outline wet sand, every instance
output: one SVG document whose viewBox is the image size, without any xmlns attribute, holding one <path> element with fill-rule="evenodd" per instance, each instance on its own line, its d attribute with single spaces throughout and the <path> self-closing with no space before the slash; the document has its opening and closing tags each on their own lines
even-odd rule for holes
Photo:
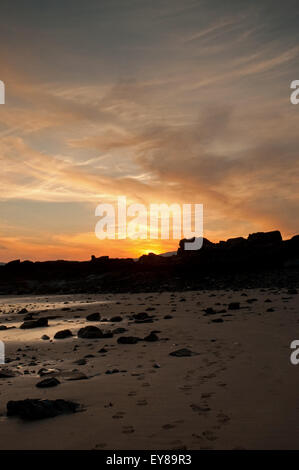
<svg viewBox="0 0 299 470">
<path fill-rule="evenodd" d="M 299 337 L 298 310 L 299 296 L 288 293 L 286 289 L 254 289 L 236 291 L 206 291 L 173 293 L 12 297 L 0 297 L 0 325 L 17 328 L 0 331 L 0 338 L 6 345 L 6 363 L 0 370 L 8 369 L 15 374 L 13 378 L 0 378 L 0 449 L 299 449 L 299 408 L 297 394 L 299 383 L 299 367 L 290 364 L 290 343 Z M 80 403 L 84 411 L 32 422 L 6 416 L 6 403 L 10 400 L 21 400 L 28 398 L 66 399 Z M 114 334 L 112 338 L 86 339 L 76 337 L 80 328 L 91 325 L 99 327 L 104 331 L 125 328 L 126 332 Z M 41 368 L 54 369 L 53 375 L 61 382 L 57 387 L 41 389 L 35 386 L 42 378 L 38 373 Z M 27 314 L 32 313 L 32 318 L 49 317 L 49 326 L 24 330 L 19 328 Z M 156 331 L 158 342 L 139 341 L 135 344 L 117 344 L 119 336 L 145 337 L 152 331 Z M 133 315 L 143 312 L 153 317 L 151 323 L 135 323 Z M 173 357 L 168 354 L 183 348 L 199 354 L 188 357 Z M 69 328 L 74 336 L 64 339 L 53 339 L 55 332 Z M 100 312 L 101 321 L 86 321 L 86 315 Z M 227 308 L 230 302 L 239 302 L 241 308 L 234 310 Z M 123 321 L 111 322 L 110 318 L 121 315 Z M 69 380 L 79 378 L 77 373 L 83 373 L 87 378 L 79 380 Z M 28 313 L 17 313 L 24 307 Z M 211 313 L 207 308 L 223 313 Z M 50 340 L 40 339 L 46 334 Z"/>
</svg>

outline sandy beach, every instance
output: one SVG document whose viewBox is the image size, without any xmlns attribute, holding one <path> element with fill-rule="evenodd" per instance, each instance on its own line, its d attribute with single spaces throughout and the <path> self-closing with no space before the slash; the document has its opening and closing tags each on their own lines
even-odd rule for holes
<svg viewBox="0 0 299 470">
<path fill-rule="evenodd" d="M 171 292 L 136 294 L 76 295 L 16 297 L 3 295 L 0 299 L 1 325 L 9 328 L 0 332 L 0 338 L 6 346 L 6 364 L 0 367 L 0 372 L 9 371 L 10 377 L 0 378 L 0 449 L 264 449 L 299 449 L 298 434 L 299 410 L 297 396 L 299 384 L 299 368 L 290 363 L 290 343 L 298 337 L 298 295 L 286 289 L 242 289 L 244 290 Z M 71 400 L 82 405 L 78 412 L 47 419 L 30 421 L 7 415 L 6 405 L 9 400 L 23 400 L 28 398 Z M 96 326 L 104 332 L 112 331 L 112 337 L 89 339 L 77 336 L 78 330 L 87 326 Z M 30 312 L 33 319 L 47 317 L 49 326 L 25 329 L 19 328 Z M 59 383 L 52 388 L 38 388 L 35 384 L 48 377 L 55 377 Z M 134 344 L 120 344 L 117 338 L 130 336 L 141 339 Z M 57 331 L 69 329 L 73 336 L 62 339 L 53 339 Z M 99 321 L 87 321 L 86 316 L 99 312 Z M 169 354 L 182 349 L 190 355 L 179 357 Z M 151 340 L 144 340 L 152 331 Z"/>
</svg>

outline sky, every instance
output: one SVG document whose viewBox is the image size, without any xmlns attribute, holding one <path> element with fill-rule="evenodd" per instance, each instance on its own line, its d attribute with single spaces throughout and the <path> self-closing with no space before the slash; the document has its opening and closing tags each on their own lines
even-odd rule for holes
<svg viewBox="0 0 299 470">
<path fill-rule="evenodd" d="M 235 236 L 246 236 L 251 232 L 279 229 L 285 239 L 298 233 L 299 172 L 298 157 L 299 106 L 290 103 L 290 83 L 299 78 L 299 5 L 297 1 L 243 0 L 99 0 L 79 1 L 1 0 L 0 57 L 0 78 L 6 85 L 6 103 L 0 106 L 0 260 L 88 259 L 92 256 L 135 257 L 151 251 L 158 253 L 177 249 L 178 240 L 99 240 L 95 235 L 95 208 L 102 203 L 112 203 L 120 196 L 126 196 L 128 203 L 140 203 L 148 207 L 152 203 L 204 204 L 204 236 L 215 242 Z"/>
</svg>

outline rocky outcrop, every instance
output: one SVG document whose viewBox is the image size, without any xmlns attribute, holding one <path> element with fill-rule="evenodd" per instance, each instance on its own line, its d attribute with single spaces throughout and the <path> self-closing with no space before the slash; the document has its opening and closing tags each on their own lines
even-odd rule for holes
<svg viewBox="0 0 299 470">
<path fill-rule="evenodd" d="M 225 286 L 254 287 L 275 285 L 288 287 L 297 287 L 299 282 L 299 234 L 287 240 L 283 240 L 279 231 L 253 233 L 246 237 L 234 237 L 216 244 L 203 237 L 201 249 L 185 250 L 186 242 L 198 241 L 193 238 L 180 240 L 177 255 L 166 257 L 154 254 L 144 255 L 137 260 L 127 259 L 112 259 L 107 256 L 97 258 L 93 256 L 91 260 L 83 262 L 67 261 L 34 262 L 15 260 L 0 267 L 0 294 L 48 294 L 118 292 L 146 292 L 164 290 L 179 290 L 205 288 L 225 288 Z M 28 317 L 21 328 L 29 328 L 44 326 Z M 100 315 L 92 314 L 86 321 L 100 321 Z M 135 321 L 150 322 L 150 319 L 140 320 Z M 194 247 L 199 246 L 195 242 Z"/>
<path fill-rule="evenodd" d="M 248 242 L 261 245 L 270 244 L 274 245 L 276 244 L 280 244 L 282 241 L 282 237 L 280 232 L 278 231 L 273 231 L 269 232 L 259 232 L 251 234 L 248 237 Z"/>
</svg>

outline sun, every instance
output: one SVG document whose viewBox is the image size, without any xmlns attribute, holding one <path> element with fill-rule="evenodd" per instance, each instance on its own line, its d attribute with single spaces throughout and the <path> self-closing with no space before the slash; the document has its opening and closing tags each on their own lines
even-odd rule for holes
<svg viewBox="0 0 299 470">
<path fill-rule="evenodd" d="M 148 249 L 147 249 L 143 251 L 143 254 L 147 255 L 151 253 L 157 254 L 152 250 Z"/>
</svg>

